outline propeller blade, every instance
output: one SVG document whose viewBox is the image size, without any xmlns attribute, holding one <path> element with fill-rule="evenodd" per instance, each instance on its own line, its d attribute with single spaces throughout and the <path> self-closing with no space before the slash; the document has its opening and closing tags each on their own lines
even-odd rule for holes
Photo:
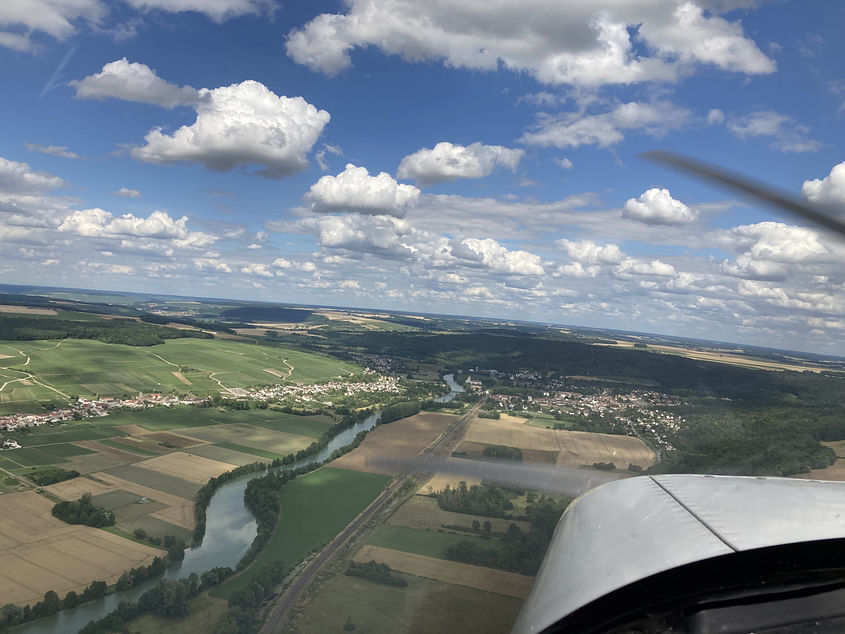
<svg viewBox="0 0 845 634">
<path fill-rule="evenodd" d="M 825 211 L 791 194 L 776 189 L 769 185 L 754 180 L 714 165 L 671 152 L 655 150 L 639 155 L 644 158 L 704 179 L 723 186 L 774 206 L 824 227 L 845 237 L 845 224 Z"/>
<path fill-rule="evenodd" d="M 392 458 L 385 456 L 374 456 L 367 459 L 367 464 L 391 469 L 399 473 L 446 473 L 470 479 L 477 479 L 501 485 L 543 492 L 555 495 L 575 497 L 591 489 L 623 477 L 619 474 L 592 470 L 560 467 L 529 463 L 519 463 L 510 461 L 450 459 L 430 457 L 404 458 Z"/>
</svg>

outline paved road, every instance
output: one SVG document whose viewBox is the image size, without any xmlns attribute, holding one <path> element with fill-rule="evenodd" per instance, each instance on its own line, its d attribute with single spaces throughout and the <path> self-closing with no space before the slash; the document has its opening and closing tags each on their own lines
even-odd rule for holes
<svg viewBox="0 0 845 634">
<path fill-rule="evenodd" d="M 352 535 L 376 513 L 383 509 L 391 497 L 408 480 L 408 474 L 402 473 L 397 476 L 396 481 L 389 487 L 337 536 L 322 552 L 296 579 L 292 585 L 287 588 L 273 606 L 264 626 L 260 629 L 260 634 L 273 634 L 280 631 L 288 611 L 304 588 L 308 585 L 315 575 L 321 568 Z M 476 404 L 438 439 L 429 449 L 427 453 L 433 453 L 439 449 L 460 430 L 469 418 L 475 415 L 486 399 L 486 397 Z"/>
</svg>

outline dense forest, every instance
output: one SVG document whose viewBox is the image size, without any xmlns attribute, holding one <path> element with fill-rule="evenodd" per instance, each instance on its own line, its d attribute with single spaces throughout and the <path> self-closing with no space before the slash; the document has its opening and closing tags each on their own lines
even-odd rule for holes
<svg viewBox="0 0 845 634">
<path fill-rule="evenodd" d="M 98 321 L 74 321 L 56 318 L 42 317 L 35 319 L 27 317 L 16 317 L 1 315 L 0 320 L 0 340 L 40 340 L 72 338 L 97 340 L 105 343 L 122 344 L 136 346 L 150 346 L 162 343 L 167 339 L 182 338 L 213 338 L 210 334 L 198 331 L 171 328 L 147 324 L 128 319 L 114 319 Z"/>
</svg>

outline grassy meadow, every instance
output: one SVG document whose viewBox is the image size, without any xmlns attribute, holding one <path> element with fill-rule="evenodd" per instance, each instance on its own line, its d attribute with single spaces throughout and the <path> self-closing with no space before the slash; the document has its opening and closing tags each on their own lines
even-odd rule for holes
<svg viewBox="0 0 845 634">
<path fill-rule="evenodd" d="M 374 634 L 438 634 L 442 632 L 485 632 L 493 634 L 505 634 L 510 631 L 522 604 L 522 600 L 404 574 L 409 586 L 402 588 L 392 587 L 340 574 L 324 583 L 313 598 L 308 601 L 298 630 L 304 634 L 321 634 L 342 633 L 348 618 L 356 625 L 356 631 Z"/>
<path fill-rule="evenodd" d="M 372 545 L 446 560 L 446 552 L 448 547 L 462 541 L 471 541 L 479 547 L 500 550 L 503 544 L 499 539 L 486 539 L 481 536 L 476 536 L 442 530 L 433 531 L 386 524 L 378 529 L 366 543 Z"/>
<path fill-rule="evenodd" d="M 281 520 L 271 540 L 252 564 L 242 573 L 226 581 L 211 592 L 212 596 L 227 598 L 237 591 L 248 586 L 255 572 L 268 562 L 282 560 L 288 568 L 296 564 L 311 551 L 321 548 L 332 540 L 353 519 L 376 498 L 390 479 L 388 476 L 324 467 L 286 483 L 279 493 L 281 505 Z"/>
</svg>

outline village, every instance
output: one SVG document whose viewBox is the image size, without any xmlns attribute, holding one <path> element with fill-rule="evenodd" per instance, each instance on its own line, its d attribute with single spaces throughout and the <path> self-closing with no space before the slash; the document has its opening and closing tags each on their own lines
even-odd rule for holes
<svg viewBox="0 0 845 634">
<path fill-rule="evenodd" d="M 132 398 L 100 397 L 91 399 L 80 397 L 67 407 L 59 408 L 43 413 L 19 413 L 0 416 L 0 431 L 13 431 L 24 428 L 106 416 L 112 411 L 135 410 L 157 407 L 192 406 L 204 407 L 212 404 L 213 398 L 190 395 L 151 393 L 138 395 Z M 306 384 L 273 385 L 250 388 L 225 388 L 220 396 L 262 402 L 284 402 L 289 404 L 312 405 L 316 403 L 326 407 L 333 407 L 333 399 L 366 394 L 400 393 L 400 386 L 397 377 L 370 374 L 375 378 L 367 381 L 356 381 L 332 380 L 320 383 Z M 20 446 L 14 440 L 8 439 L 0 445 L 0 449 L 16 449 Z"/>
<path fill-rule="evenodd" d="M 547 379 L 535 372 L 525 371 L 511 374 L 490 370 L 482 370 L 475 373 L 491 376 L 507 384 L 542 392 L 542 396 L 527 394 L 510 394 L 490 393 L 489 398 L 500 409 L 529 415 L 533 412 L 549 414 L 561 422 L 569 418 L 586 419 L 597 417 L 607 426 L 625 434 L 642 438 L 660 450 L 673 450 L 671 439 L 684 424 L 685 420 L 670 409 L 686 404 L 680 399 L 652 389 L 632 389 L 624 391 L 605 387 L 579 386 L 570 380 Z M 484 382 L 470 374 L 465 383 L 468 389 L 479 391 L 484 389 Z M 566 424 L 562 422 L 557 425 L 564 429 Z"/>
<path fill-rule="evenodd" d="M 331 407 L 336 403 L 329 398 L 358 396 L 364 393 L 371 394 L 393 394 L 401 392 L 397 377 L 381 375 L 375 375 L 374 380 L 362 381 L 355 381 L 333 380 L 320 383 L 297 385 L 272 385 L 253 388 L 227 388 L 228 394 L 238 398 L 245 398 L 256 401 L 264 402 L 291 401 L 295 404 L 308 404 L 319 403 L 324 406 Z"/>
</svg>

